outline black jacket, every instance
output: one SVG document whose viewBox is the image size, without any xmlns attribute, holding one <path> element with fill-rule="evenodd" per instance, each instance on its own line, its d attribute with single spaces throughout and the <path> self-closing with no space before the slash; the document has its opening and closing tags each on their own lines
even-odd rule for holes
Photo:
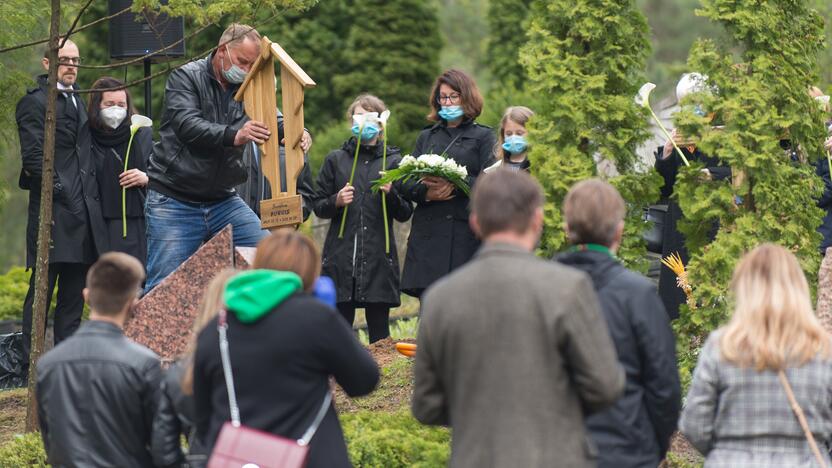
<svg viewBox="0 0 832 468">
<path fill-rule="evenodd" d="M 207 455 L 201 447 L 198 440 L 195 436 L 194 417 L 194 404 L 192 396 L 185 395 L 182 391 L 181 383 L 185 368 L 189 365 L 189 360 L 174 363 L 166 372 L 161 383 L 161 393 L 157 411 L 153 420 L 151 444 L 151 452 L 156 466 L 165 467 L 182 466 L 187 461 L 190 468 L 204 466 L 207 462 Z M 181 441 L 183 435 L 188 442 L 189 448 L 187 458 L 182 450 Z"/>
<path fill-rule="evenodd" d="M 400 149 L 388 146 L 387 167 L 382 168 L 383 145 L 367 146 L 362 144 L 358 157 L 353 185 L 355 189 L 353 202 L 349 205 L 343 238 L 338 238 L 344 207 L 336 208 L 335 203 L 338 192 L 348 183 L 355 153 L 356 139 L 351 137 L 342 147 L 328 154 L 318 175 L 318 188 L 314 210 L 318 217 L 331 220 L 323 251 L 322 264 L 322 274 L 331 277 L 337 286 L 337 302 L 380 303 L 394 307 L 400 305 L 399 266 L 394 233 L 394 220 L 406 222 L 412 214 L 412 206 L 398 194 L 402 187 L 397 182 L 386 197 L 390 243 L 390 253 L 386 255 L 382 199 L 383 192 L 373 193 L 371 189 L 372 182 L 380 177 L 379 172 L 396 168 L 401 160 Z"/>
<path fill-rule="evenodd" d="M 234 187 L 246 180 L 248 171 L 242 160 L 243 146 L 233 146 L 236 133 L 249 118 L 245 115 L 243 103 L 235 101 L 233 97 L 239 87 L 235 85 L 224 90 L 215 76 L 211 64 L 212 54 L 205 58 L 188 64 L 172 72 L 167 80 L 165 92 L 165 108 L 159 130 L 160 141 L 156 144 L 148 166 L 149 188 L 181 201 L 190 202 L 211 202 L 223 200 L 235 194 Z M 283 139 L 282 119 L 279 119 L 277 139 Z"/>
<path fill-rule="evenodd" d="M 416 204 L 410 233 L 402 278 L 402 291 L 416 297 L 435 281 L 466 262 L 473 256 L 480 244 L 468 224 L 468 210 L 469 198 L 457 189 L 452 200 L 436 202 L 426 201 L 427 187 L 416 181 L 405 184 L 402 194 L 404 198 Z M 414 156 L 431 153 L 446 155 L 467 168 L 469 184 L 472 188 L 481 171 L 491 164 L 496 137 L 490 128 L 469 120 L 464 122 L 458 128 L 448 128 L 443 121 L 425 129 L 419 135 L 413 152 Z"/>
<path fill-rule="evenodd" d="M 675 340 L 668 317 L 652 283 L 647 279 L 625 268 L 604 252 L 584 251 L 559 255 L 556 259 L 563 264 L 577 268 L 589 274 L 593 282 L 609 332 L 616 348 L 618 358 L 626 373 L 626 385 L 624 395 L 611 408 L 586 418 L 588 431 L 599 449 L 599 468 L 657 467 L 667 451 L 671 436 L 676 429 L 681 403 L 681 393 L 675 354 Z"/>
<path fill-rule="evenodd" d="M 161 372 L 159 358 L 150 350 L 126 338 L 117 326 L 103 321 L 86 321 L 73 336 L 62 342 L 39 360 L 37 368 L 37 400 L 41 434 L 50 464 L 54 467 L 144 467 L 153 466 L 149 449 L 152 421 L 158 401 Z"/>
<path fill-rule="evenodd" d="M 53 221 L 50 246 L 50 263 L 93 263 L 99 254 L 108 250 L 106 229 L 102 216 L 95 166 L 90 155 L 90 135 L 85 107 L 79 95 L 75 96 L 77 108 L 59 91 L 56 110 L 55 154 L 53 184 Z M 22 166 L 19 181 L 20 188 L 29 190 L 27 233 L 27 267 L 34 267 L 37 248 L 37 233 L 39 214 L 47 86 L 46 75 L 42 75 L 37 78 L 38 87 L 28 90 L 26 95 L 17 103 L 16 116 L 21 150 Z"/>
<path fill-rule="evenodd" d="M 662 258 L 666 257 L 675 252 L 679 254 L 684 264 L 688 263 L 689 255 L 685 245 L 685 237 L 678 229 L 677 225 L 683 214 L 677 202 L 672 198 L 677 175 L 679 170 L 684 164 L 675 150 L 666 160 L 660 159 L 664 148 L 660 146 L 655 154 L 655 167 L 664 180 L 664 184 L 661 190 L 661 198 L 667 202 L 668 206 L 663 225 L 662 240 Z M 680 305 L 686 302 L 683 291 L 677 286 L 675 274 L 668 268 L 662 266 L 659 279 L 659 295 L 671 319 L 678 318 Z M 713 180 L 726 180 L 731 178 L 731 169 L 717 158 L 702 154 L 698 148 L 692 153 L 685 149 L 681 149 L 690 163 L 701 161 L 710 172 Z M 718 229 L 717 225 L 704 226 L 708 231 L 708 236 L 713 239 Z"/>
<path fill-rule="evenodd" d="M 248 143 L 243 153 L 243 163 L 248 171 L 247 180 L 234 188 L 237 193 L 256 214 L 260 217 L 260 201 L 272 199 L 272 190 L 262 171 L 262 167 L 259 161 L 259 150 L 257 156 L 253 150 L 254 143 Z M 297 192 L 302 198 L 302 206 L 303 220 L 305 221 L 312 211 L 312 206 L 314 202 L 315 191 L 307 158 L 305 156 L 303 168 L 296 181 Z M 279 148 L 279 157 L 282 179 L 281 186 L 285 185 L 285 150 L 282 144 Z"/>
<path fill-rule="evenodd" d="M 310 295 L 300 293 L 292 296 L 253 324 L 242 324 L 233 313 L 228 313 L 228 339 L 235 386 L 242 425 L 294 439 L 300 438 L 313 420 L 330 388 L 328 377 L 332 376 L 349 396 L 359 396 L 371 392 L 378 382 L 379 372 L 376 364 L 370 355 L 361 345 L 340 315 Z M 231 418 L 220 356 L 216 317 L 198 336 L 194 374 L 194 391 L 197 434 L 210 454 L 222 425 Z M 330 407 L 309 446 L 308 468 L 334 468 L 350 466 L 342 431 L 334 406 Z"/>
<path fill-rule="evenodd" d="M 816 173 L 824 182 L 824 191 L 818 201 L 818 207 L 822 208 L 825 212 L 822 223 L 817 229 L 823 237 L 820 248 L 821 253 L 825 254 L 827 248 L 832 246 L 832 179 L 830 179 L 830 172 L 829 163 L 826 157 L 823 157 L 815 163 Z"/>
<path fill-rule="evenodd" d="M 130 119 L 126 119 L 115 131 L 105 131 L 91 128 L 92 142 L 92 154 L 96 169 L 96 177 L 99 187 L 101 198 L 102 215 L 106 219 L 122 219 L 122 188 L 119 182 L 119 176 L 124 170 L 124 158 L 130 138 Z M 153 145 L 152 130 L 148 128 L 141 128 L 134 136 L 128 163 L 128 169 L 137 169 L 143 172 L 147 172 L 147 164 Z M 144 217 L 144 204 L 146 196 L 146 188 L 131 188 L 126 191 L 126 212 L 128 217 L 139 218 Z"/>
</svg>

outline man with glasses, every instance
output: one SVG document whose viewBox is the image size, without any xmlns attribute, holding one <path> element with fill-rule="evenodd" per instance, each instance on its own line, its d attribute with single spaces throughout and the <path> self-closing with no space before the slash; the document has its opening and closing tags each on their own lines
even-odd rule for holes
<svg viewBox="0 0 832 468">
<path fill-rule="evenodd" d="M 82 292 L 87 271 L 101 252 L 106 251 L 106 234 L 101 211 L 94 164 L 90 154 L 90 136 L 85 105 L 80 96 L 74 92 L 80 60 L 78 46 L 67 39 L 58 53 L 57 83 L 49 84 L 45 73 L 37 78 L 37 86 L 29 90 L 17 103 L 16 114 L 22 160 L 22 168 L 19 180 L 20 189 L 29 190 L 27 233 L 27 269 L 32 269 L 29 288 L 23 305 L 24 367 L 28 366 L 28 358 L 31 342 L 32 316 L 41 188 L 45 114 L 48 86 L 56 86 L 59 90 L 56 106 L 56 120 L 53 187 L 52 228 L 49 254 L 48 297 L 50 302 L 56 282 L 58 286 L 57 303 L 54 314 L 54 341 L 56 345 L 70 336 L 79 327 L 83 308 Z M 41 64 L 48 71 L 49 61 L 45 53 Z"/>
</svg>

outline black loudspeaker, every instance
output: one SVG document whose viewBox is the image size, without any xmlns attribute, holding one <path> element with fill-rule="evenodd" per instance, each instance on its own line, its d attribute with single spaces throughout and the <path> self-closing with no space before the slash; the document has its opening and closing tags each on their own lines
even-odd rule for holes
<svg viewBox="0 0 832 468">
<path fill-rule="evenodd" d="M 110 19 L 109 34 L 110 57 L 116 59 L 124 59 L 140 57 L 162 49 L 181 40 L 181 42 L 151 58 L 154 62 L 164 61 L 172 58 L 185 56 L 184 31 L 184 18 L 169 18 L 167 15 L 152 11 L 147 11 L 137 14 L 129 11 Z M 109 14 L 113 15 L 132 5 L 132 0 L 109 0 Z"/>
</svg>

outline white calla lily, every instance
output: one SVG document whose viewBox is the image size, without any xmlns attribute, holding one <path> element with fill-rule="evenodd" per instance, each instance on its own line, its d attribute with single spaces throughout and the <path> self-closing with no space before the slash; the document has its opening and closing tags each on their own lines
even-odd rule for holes
<svg viewBox="0 0 832 468">
<path fill-rule="evenodd" d="M 367 112 L 369 113 L 357 114 L 353 114 L 353 123 L 359 127 L 363 127 L 369 123 L 375 123 L 379 121 L 379 116 L 377 112 Z"/>
<path fill-rule="evenodd" d="M 653 110 L 649 103 L 649 98 L 650 94 L 657 86 L 649 81 L 641 87 L 635 100 L 636 104 L 648 109 L 651 115 L 660 129 L 668 140 L 672 143 L 677 152 L 686 166 L 690 166 L 688 161 L 669 133 Z"/>
<path fill-rule="evenodd" d="M 143 115 L 137 114 L 131 115 L 131 132 L 136 132 L 140 128 L 146 127 L 150 127 L 153 125 L 153 121 L 149 118 Z"/>
<path fill-rule="evenodd" d="M 644 107 L 649 107 L 649 98 L 650 94 L 656 87 L 655 83 L 647 82 L 640 88 L 636 97 L 635 101 L 637 105 Z"/>
<path fill-rule="evenodd" d="M 378 120 L 382 127 L 386 127 L 386 124 L 391 114 L 390 110 L 384 110 L 378 118 Z"/>
</svg>

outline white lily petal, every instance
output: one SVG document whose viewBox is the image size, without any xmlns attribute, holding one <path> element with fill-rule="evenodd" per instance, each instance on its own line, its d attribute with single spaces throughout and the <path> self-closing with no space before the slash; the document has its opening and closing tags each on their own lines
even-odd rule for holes
<svg viewBox="0 0 832 468">
<path fill-rule="evenodd" d="M 390 110 L 384 110 L 386 111 L 382 112 L 378 119 L 382 126 L 386 126 L 386 124 L 389 118 L 391 113 Z"/>
<path fill-rule="evenodd" d="M 151 119 L 145 116 L 138 114 L 134 114 L 131 118 L 131 130 L 134 131 L 140 128 L 145 127 L 151 127 L 153 123 Z"/>
<path fill-rule="evenodd" d="M 655 83 L 647 82 L 640 88 L 637 95 L 635 100 L 636 104 L 645 107 L 649 107 L 649 95 L 656 87 Z"/>
</svg>

